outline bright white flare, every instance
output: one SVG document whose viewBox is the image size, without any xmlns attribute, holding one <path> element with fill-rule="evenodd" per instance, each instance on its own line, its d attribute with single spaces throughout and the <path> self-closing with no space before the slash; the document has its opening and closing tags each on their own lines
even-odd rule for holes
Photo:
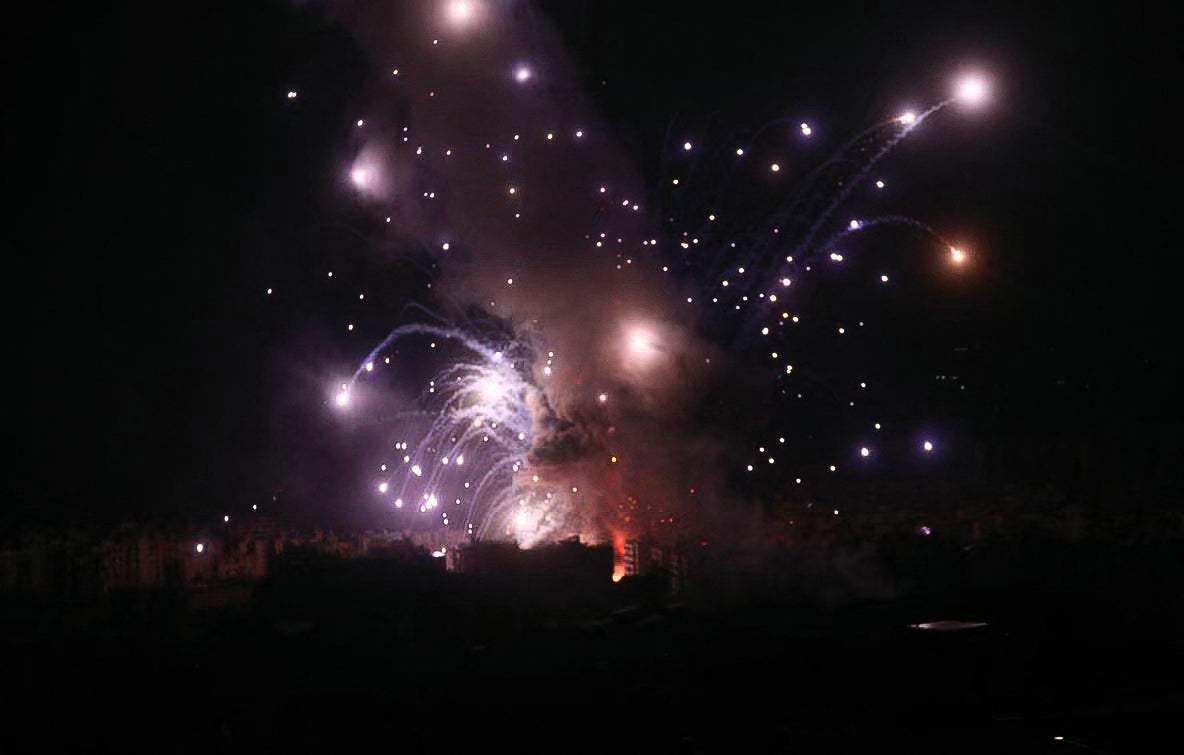
<svg viewBox="0 0 1184 755">
<path fill-rule="evenodd" d="M 527 64 L 520 64 L 515 67 L 513 74 L 514 80 L 519 83 L 523 84 L 531 80 L 533 73 L 532 69 Z"/>
<path fill-rule="evenodd" d="M 950 260 L 956 265 L 961 265 L 966 262 L 967 256 L 965 252 L 957 247 L 952 246 L 949 248 Z"/>
<path fill-rule="evenodd" d="M 475 392 L 479 397 L 482 404 L 489 405 L 493 405 L 506 396 L 507 390 L 507 386 L 497 373 L 491 373 L 477 379 L 475 385 Z"/>
<path fill-rule="evenodd" d="M 469 0 L 452 0 L 447 7 L 447 18 L 453 25 L 459 28 L 466 26 L 475 18 L 477 10 L 475 4 Z"/>
<path fill-rule="evenodd" d="M 958 79 L 955 89 L 955 96 L 961 102 L 969 106 L 977 106 L 983 104 L 989 98 L 990 92 L 989 82 L 982 74 L 974 73 L 967 73 Z"/>
<path fill-rule="evenodd" d="M 635 324 L 627 327 L 624 334 L 626 357 L 627 362 L 635 366 L 646 364 L 655 357 L 660 348 L 657 335 L 651 328 L 641 324 Z"/>
</svg>

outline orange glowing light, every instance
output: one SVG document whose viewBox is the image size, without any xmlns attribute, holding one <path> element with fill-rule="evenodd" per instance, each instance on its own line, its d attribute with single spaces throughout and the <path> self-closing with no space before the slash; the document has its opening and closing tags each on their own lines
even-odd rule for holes
<svg viewBox="0 0 1184 755">
<path fill-rule="evenodd" d="M 625 575 L 624 555 L 626 534 L 618 530 L 613 529 L 611 533 L 614 555 L 614 565 L 612 577 L 612 581 L 615 583 L 619 582 Z"/>
</svg>

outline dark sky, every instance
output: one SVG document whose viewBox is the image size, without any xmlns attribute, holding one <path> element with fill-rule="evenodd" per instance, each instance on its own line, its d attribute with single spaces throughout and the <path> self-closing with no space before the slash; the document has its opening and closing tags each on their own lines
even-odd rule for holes
<svg viewBox="0 0 1184 755">
<path fill-rule="evenodd" d="M 6 318 L 11 335 L 8 516 L 79 521 L 156 513 L 196 513 L 272 494 L 284 465 L 334 458 L 333 432 L 298 406 L 301 380 L 313 391 L 318 375 L 303 375 L 293 345 L 317 329 L 318 300 L 265 311 L 259 289 L 331 246 L 347 257 L 352 207 L 326 186 L 352 145 L 349 120 L 367 98 L 369 63 L 347 34 L 324 25 L 312 10 L 281 3 L 210 3 L 178 8 L 157 3 L 63 12 L 11 23 L 6 46 L 9 210 Z M 892 166 L 909 188 L 901 203 L 936 226 L 968 229 L 987 251 L 977 291 L 929 290 L 927 309 L 899 313 L 903 323 L 931 323 L 942 347 L 962 338 L 975 346 L 979 409 L 1037 434 L 1087 427 L 1114 441 L 1116 467 L 1143 455 L 1142 442 L 1160 450 L 1180 425 L 1174 393 L 1179 373 L 1173 206 L 1177 138 L 1174 22 L 1129 5 L 1025 4 L 1013 11 L 986 4 L 544 2 L 532 12 L 559 25 L 599 105 L 653 180 L 666 128 L 748 127 L 779 117 L 804 117 L 846 134 L 908 101 L 930 100 L 960 63 L 981 63 L 999 76 L 999 102 L 979 117 L 950 119 L 938 137 L 909 144 Z M 281 98 L 292 80 L 317 93 L 295 126 Z M 316 436 L 293 456 L 291 435 Z M 357 354 L 324 353 L 325 361 L 348 364 Z"/>
</svg>

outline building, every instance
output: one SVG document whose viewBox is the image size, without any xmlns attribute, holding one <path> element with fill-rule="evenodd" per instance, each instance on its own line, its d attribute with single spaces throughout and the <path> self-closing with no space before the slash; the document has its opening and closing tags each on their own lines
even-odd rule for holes
<svg viewBox="0 0 1184 755">
<path fill-rule="evenodd" d="M 586 545 L 575 538 L 523 550 L 516 543 L 493 542 L 476 542 L 456 548 L 454 564 L 456 571 L 476 577 L 488 583 L 516 591 L 537 592 L 570 597 L 597 591 L 612 585 L 614 553 L 611 545 Z"/>
<path fill-rule="evenodd" d="M 131 524 L 124 524 L 113 535 L 101 541 L 99 549 L 100 576 L 103 592 L 129 590 L 156 590 L 165 588 L 168 570 L 175 564 L 176 543 L 162 534 L 141 529 Z"/>
<path fill-rule="evenodd" d="M 668 583 L 670 594 L 674 595 L 683 594 L 687 590 L 688 570 L 688 560 L 685 550 L 678 546 L 665 545 L 647 536 L 625 541 L 623 556 L 624 576 L 633 578 L 658 579 Z"/>
</svg>

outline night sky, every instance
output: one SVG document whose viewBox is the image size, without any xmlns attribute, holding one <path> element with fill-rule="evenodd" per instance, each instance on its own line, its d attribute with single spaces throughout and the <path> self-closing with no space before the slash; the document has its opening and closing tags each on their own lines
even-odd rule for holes
<svg viewBox="0 0 1184 755">
<path fill-rule="evenodd" d="M 267 2 L 67 10 L 10 25 L 6 110 L 10 197 L 6 318 L 15 348 L 10 350 L 10 482 L 5 518 L 78 522 L 154 516 L 203 517 L 281 495 L 303 513 L 338 506 L 358 471 L 347 463 L 356 442 L 323 407 L 327 374 L 355 366 L 374 342 L 346 341 L 328 333 L 329 294 L 269 301 L 265 289 L 312 291 L 304 275 L 330 258 L 345 275 L 355 264 L 382 270 L 385 316 L 392 324 L 432 273 L 430 259 L 362 253 L 376 222 L 339 178 L 359 147 L 354 124 L 382 89 L 367 51 L 350 33 L 324 20 L 316 4 Z M 972 276 L 945 278 L 915 259 L 895 267 L 906 286 L 876 311 L 893 327 L 867 346 L 911 407 L 941 420 L 953 435 L 1005 447 L 1015 438 L 1088 439 L 1103 481 L 1166 481 L 1181 421 L 1175 396 L 1180 372 L 1174 242 L 1176 49 L 1167 17 L 1116 4 L 1094 11 L 1074 2 L 1004 11 L 981 3 L 713 5 L 610 2 L 550 2 L 507 10 L 525 23 L 554 24 L 578 67 L 576 75 L 649 188 L 663 175 L 668 136 L 749 129 L 776 118 L 809 119 L 832 146 L 885 113 L 943 91 L 958 65 L 982 65 L 997 81 L 994 103 L 973 117 L 951 117 L 911 138 L 884 167 L 895 206 L 972 242 L 977 254 Z M 925 381 L 956 369 L 970 382 L 962 396 L 948 396 Z M 983 471 L 951 456 L 946 475 L 969 480 Z M 298 114 L 283 95 L 292 86 L 301 89 Z"/>
</svg>

